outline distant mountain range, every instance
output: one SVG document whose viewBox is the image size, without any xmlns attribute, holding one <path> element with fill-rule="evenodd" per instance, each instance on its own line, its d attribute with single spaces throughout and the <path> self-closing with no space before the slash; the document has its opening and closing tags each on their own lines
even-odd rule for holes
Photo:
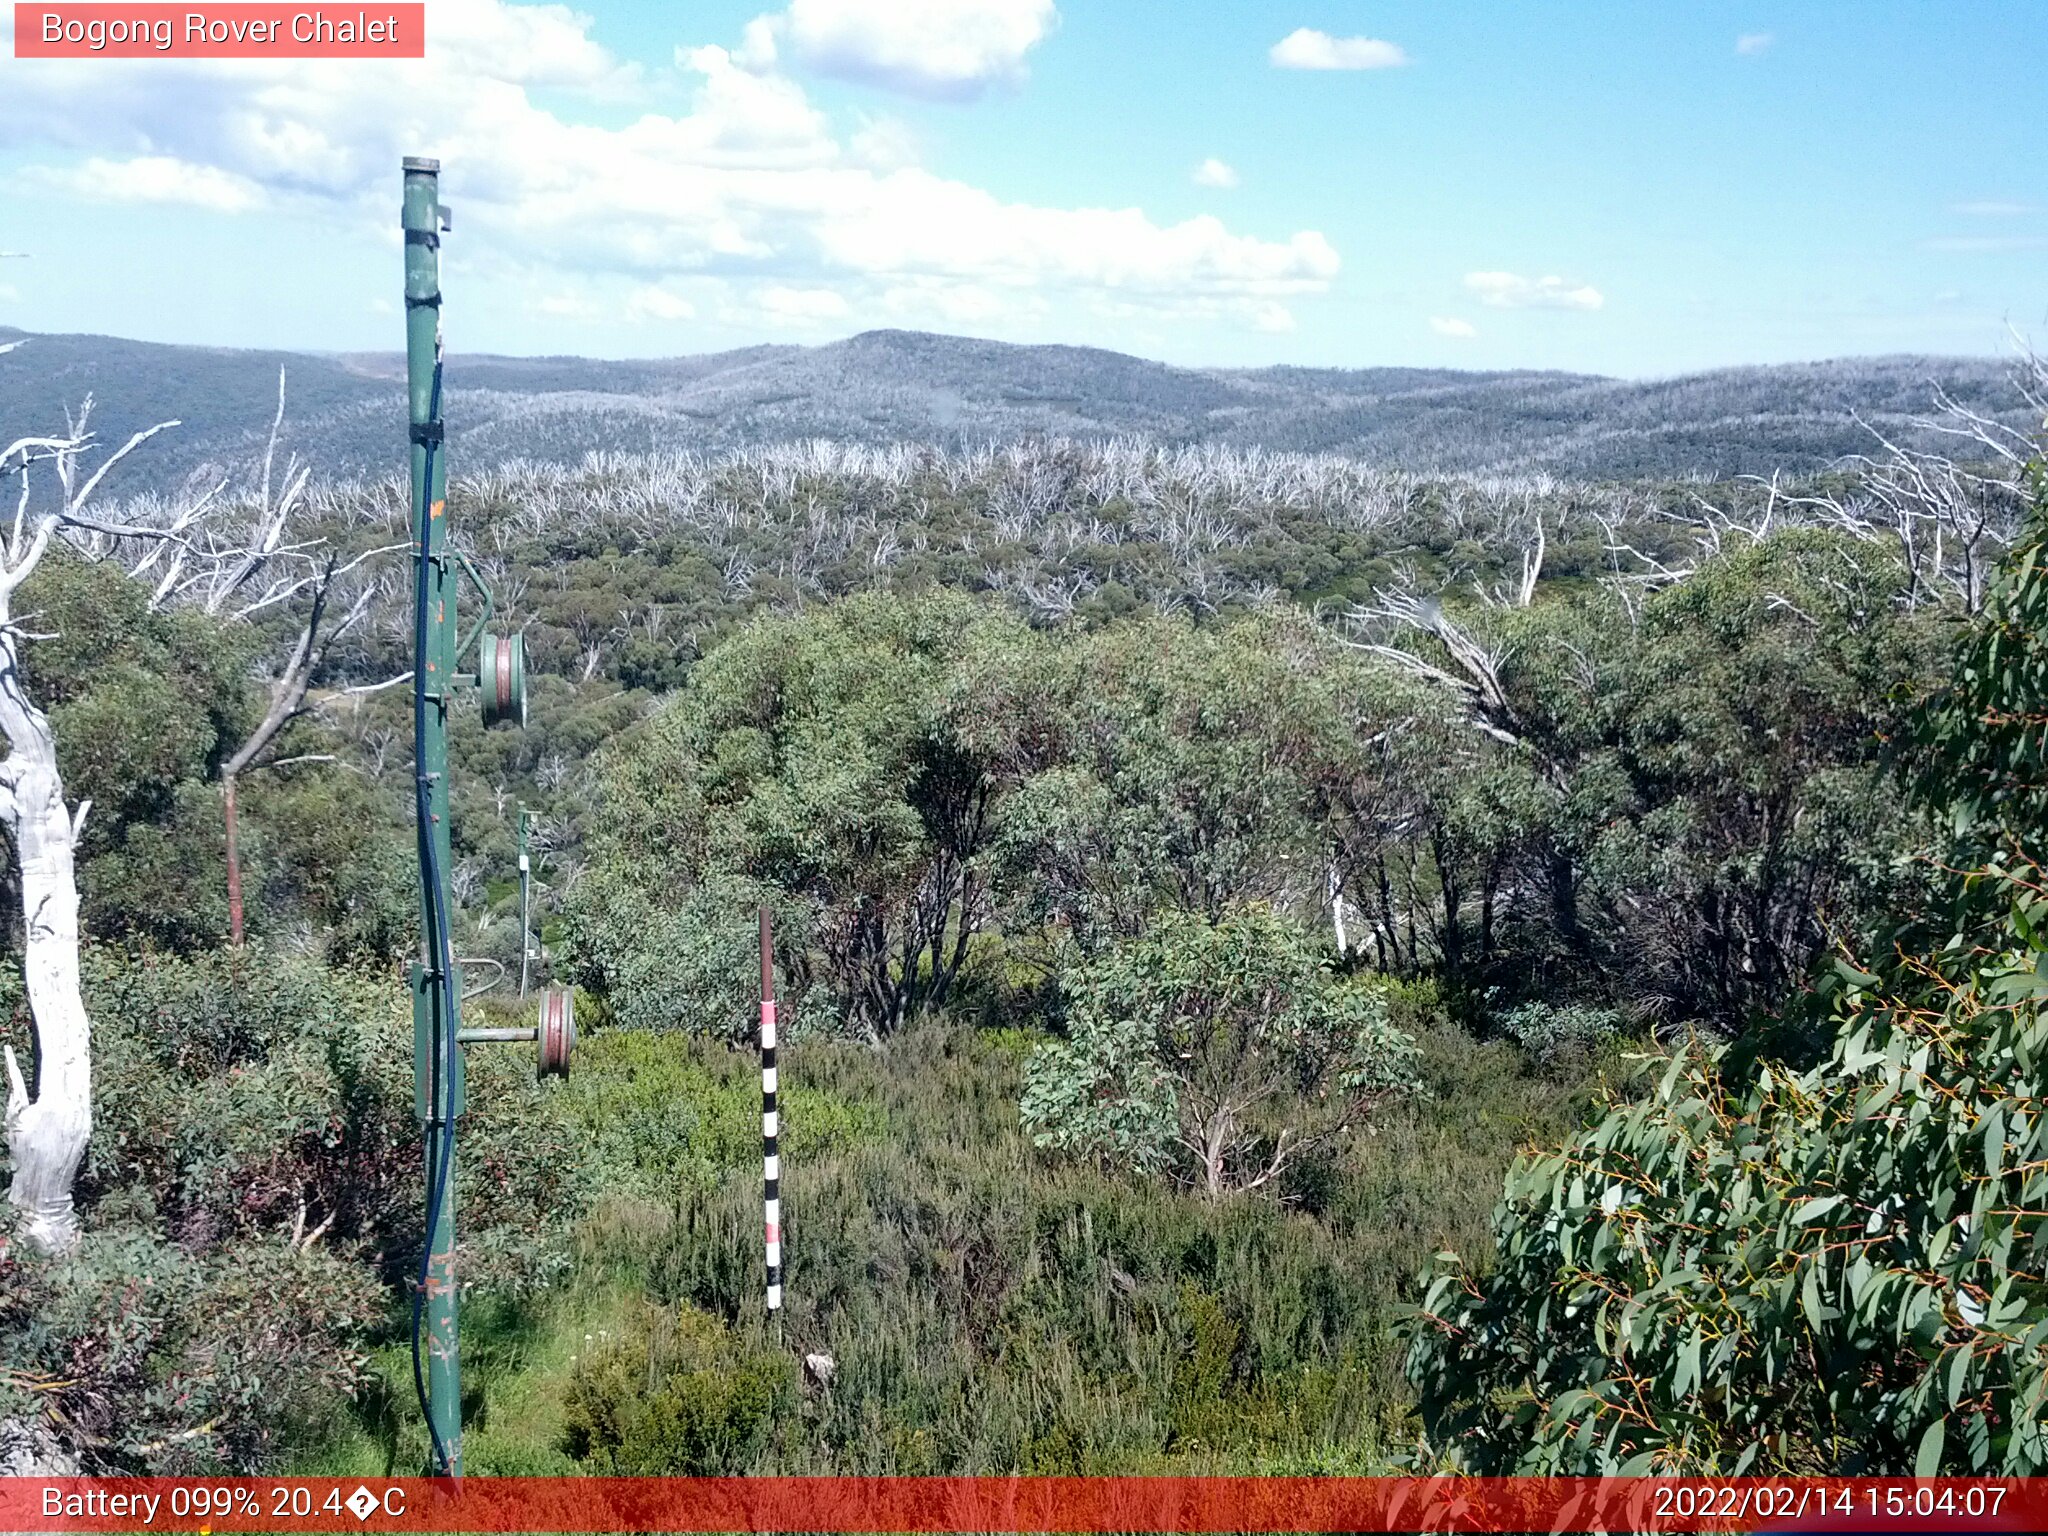
<svg viewBox="0 0 2048 1536">
<path fill-rule="evenodd" d="M 588 451 L 717 449 L 796 438 L 959 445 L 1046 435 L 1143 437 L 1168 445 L 1207 444 L 1340 454 L 1396 468 L 1480 473 L 1541 471 L 1590 479 L 1713 477 L 1816 469 L 1873 444 L 1857 419 L 1912 438 L 1911 417 L 1929 410 L 1934 386 L 2017 426 L 2028 422 L 2005 363 L 1992 359 L 1902 356 L 1730 369 L 1646 382 L 1553 372 L 1469 372 L 1412 368 L 1223 370 L 1173 367 L 1102 349 L 1020 345 L 884 329 L 819 347 L 769 346 L 658 361 L 450 356 L 447 367 L 449 445 L 456 471 L 514 458 L 575 461 Z M 209 464 L 238 463 L 260 448 L 272 415 L 279 367 L 287 370 L 289 443 L 331 475 L 381 476 L 403 466 L 403 359 L 395 354 L 328 355 L 165 345 L 86 335 L 40 335 L 0 360 L 0 441 L 52 428 L 90 391 L 103 442 L 169 417 L 184 425 L 151 446 L 125 487 L 161 486 Z M 0 327 L 0 342 L 25 334 Z"/>
</svg>

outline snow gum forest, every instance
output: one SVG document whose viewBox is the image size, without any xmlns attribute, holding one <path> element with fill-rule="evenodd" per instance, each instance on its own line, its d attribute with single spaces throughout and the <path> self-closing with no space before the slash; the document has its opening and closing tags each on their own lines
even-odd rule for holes
<svg viewBox="0 0 2048 1536">
<path fill-rule="evenodd" d="M 972 358 L 895 336 L 709 361 L 687 378 L 521 375 L 507 359 L 451 397 L 449 528 L 525 640 L 531 697 L 525 729 L 456 709 L 452 847 L 465 1025 L 531 1024 L 520 978 L 519 821 L 530 812 L 535 981 L 574 988 L 581 1037 L 568 1079 L 538 1081 L 524 1048 L 471 1046 L 456 1198 L 471 1473 L 2048 1472 L 2048 376 L 2030 362 L 1761 371 L 1655 387 L 1533 376 L 1112 375 L 1078 352 L 1003 394 Z M 11 1202 L 0 1220 L 0 1471 L 414 1473 L 428 1456 L 412 1391 L 410 1286 L 423 1236 L 407 963 L 416 950 L 408 491 L 380 363 L 261 359 L 230 379 L 220 353 L 104 377 L 85 356 L 100 338 L 0 338 L 0 1038 Z M 763 1314 L 757 911 L 773 915 L 782 1021 L 783 1314 Z M 860 343 L 909 360 L 889 391 L 861 371 Z"/>
</svg>

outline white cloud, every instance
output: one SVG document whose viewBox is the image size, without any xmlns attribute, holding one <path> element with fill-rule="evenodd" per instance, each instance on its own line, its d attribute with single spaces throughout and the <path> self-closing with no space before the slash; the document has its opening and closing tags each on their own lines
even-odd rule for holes
<svg viewBox="0 0 2048 1536">
<path fill-rule="evenodd" d="M 618 61 L 589 35 L 591 18 L 563 4 L 507 4 L 500 0 L 435 0 L 429 36 L 431 52 L 460 62 L 460 67 L 495 81 L 515 85 L 594 88 L 611 97 L 636 94 L 642 76 L 638 65 Z"/>
<path fill-rule="evenodd" d="M 1235 234 L 1213 216 L 1201 215 L 1167 227 L 1155 224 L 1139 209 L 1054 209 L 1002 203 L 988 192 L 911 168 L 861 182 L 858 197 L 833 210 L 815 229 L 819 250 L 829 266 L 862 272 L 935 274 L 1015 282 L 1041 281 L 1111 289 L 1219 291 L 1277 294 L 1320 290 L 1338 270 L 1339 256 L 1321 233 L 1304 230 L 1283 243 Z"/>
<path fill-rule="evenodd" d="M 1966 201 L 1952 205 L 1952 211 L 1958 214 L 1980 217 L 2019 217 L 2039 211 L 2035 205 L 2019 201 L 2007 200 Z"/>
<path fill-rule="evenodd" d="M 1368 70 L 1403 66 L 1410 62 L 1404 50 L 1396 44 L 1366 37 L 1336 38 L 1324 32 L 1302 27 L 1271 47 L 1269 58 L 1274 67 L 1302 70 Z"/>
<path fill-rule="evenodd" d="M 756 306 L 771 323 L 795 326 L 808 326 L 846 318 L 851 312 L 849 303 L 842 294 L 830 288 L 798 288 L 783 286 L 771 286 L 754 295 Z"/>
<path fill-rule="evenodd" d="M 918 138 L 911 126 L 894 116 L 863 119 L 861 124 L 848 138 L 847 149 L 854 160 L 873 169 L 885 171 L 916 164 L 920 158 Z"/>
<path fill-rule="evenodd" d="M 12 285 L 6 284 L 0 284 L 0 302 L 12 302 L 19 301 L 21 297 L 20 291 Z"/>
<path fill-rule="evenodd" d="M 995 288 L 981 284 L 926 280 L 892 286 L 881 294 L 881 306 L 894 318 L 916 324 L 986 324 L 1036 318 L 1045 312 L 1045 300 L 1027 291 Z"/>
<path fill-rule="evenodd" d="M 1255 330 L 1270 334 L 1284 334 L 1293 332 L 1297 326 L 1296 318 L 1287 307 L 1278 303 L 1270 302 L 1259 305 L 1251 315 L 1251 322 Z"/>
<path fill-rule="evenodd" d="M 16 179 L 23 185 L 34 189 L 64 192 L 89 201 L 170 204 L 183 204 L 219 212 L 240 213 L 256 208 L 265 201 L 264 190 L 252 180 L 211 166 L 195 164 L 170 156 L 141 156 L 119 161 L 94 157 L 72 167 L 28 167 Z"/>
<path fill-rule="evenodd" d="M 1735 52 L 1742 56 L 1758 56 L 1767 51 L 1773 44 L 1775 40 L 1774 34 L 1767 32 L 1740 34 L 1735 41 Z"/>
<path fill-rule="evenodd" d="M 1436 334 L 1450 338 L 1467 339 L 1476 337 L 1478 333 L 1476 327 L 1466 320 L 1455 317 L 1431 317 L 1429 323 L 1431 328 Z"/>
<path fill-rule="evenodd" d="M 906 134 L 872 123 L 845 134 L 786 75 L 746 68 L 721 46 L 678 50 L 694 91 L 685 108 L 643 112 L 612 127 L 572 120 L 573 103 L 639 89 L 638 77 L 588 39 L 589 20 L 553 6 L 516 6 L 501 0 L 437 0 L 435 40 L 423 61 L 149 60 L 53 61 L 13 73 L 0 97 L 0 153 L 52 162 L 24 175 L 70 194 L 180 200 L 346 223 L 394 237 L 392 207 L 401 155 L 438 155 L 461 246 L 473 259 L 532 274 L 540 292 L 572 291 L 613 274 L 647 285 L 689 274 L 779 285 L 794 292 L 834 286 L 865 306 L 890 289 L 922 283 L 1134 296 L 1162 309 L 1203 299 L 1222 312 L 1326 288 L 1341 264 L 1328 239 L 1309 229 L 1276 240 L 1237 232 L 1209 215 L 1164 225 L 1139 210 L 1018 204 L 917 166 Z M 549 87 L 546 106 L 529 88 Z"/>
<path fill-rule="evenodd" d="M 1203 160 L 1195 169 L 1192 179 L 1198 186 L 1221 189 L 1231 189 L 1239 186 L 1239 177 L 1234 168 L 1219 159 L 1211 157 Z"/>
<path fill-rule="evenodd" d="M 854 80 L 922 98 L 959 101 L 975 99 L 991 87 L 1023 79 L 1026 56 L 1053 31 L 1059 19 L 1054 0 L 792 0 L 785 11 L 757 18 L 747 27 L 739 58 L 748 69 L 763 69 L 785 60 L 820 74 Z"/>
<path fill-rule="evenodd" d="M 671 322 L 691 318 L 696 314 L 696 308 L 690 301 L 658 285 L 645 285 L 635 289 L 628 297 L 626 308 L 627 318 L 636 321 L 652 319 Z"/>
<path fill-rule="evenodd" d="M 539 313 L 555 318 L 590 320 L 602 317 L 603 309 L 584 294 L 572 291 L 559 291 L 542 295 L 532 305 Z"/>
<path fill-rule="evenodd" d="M 743 68 L 753 71 L 764 72 L 775 67 L 779 56 L 777 38 L 783 18 L 772 15 L 762 15 L 750 20 L 743 29 L 741 46 L 734 52 L 733 58 Z"/>
<path fill-rule="evenodd" d="M 1548 308 L 1582 311 L 1599 310 L 1604 303 L 1604 296 L 1591 285 L 1569 283 L 1556 275 L 1533 279 L 1506 272 L 1470 272 L 1464 279 L 1465 287 L 1477 296 L 1481 303 L 1493 308 Z"/>
</svg>

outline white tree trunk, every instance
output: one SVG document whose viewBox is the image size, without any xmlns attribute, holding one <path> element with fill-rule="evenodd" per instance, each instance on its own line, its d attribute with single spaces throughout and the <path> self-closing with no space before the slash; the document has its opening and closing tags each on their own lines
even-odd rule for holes
<svg viewBox="0 0 2048 1536">
<path fill-rule="evenodd" d="M 20 475 L 19 496 L 0 550 L 0 730 L 10 750 L 0 765 L 0 820 L 10 833 L 19 865 L 23 902 L 24 974 L 36 1045 L 34 1096 L 12 1046 L 3 1052 L 6 1077 L 5 1132 L 13 1173 L 8 1198 L 22 1213 L 22 1233 L 31 1244 L 50 1253 L 70 1249 L 79 1238 L 73 1188 L 92 1131 L 90 1029 L 81 991 L 79 909 L 74 850 L 91 803 L 82 801 L 74 814 L 66 804 L 50 720 L 29 698 L 20 670 L 20 644 L 27 638 L 14 613 L 15 597 L 61 531 L 91 535 L 86 558 L 101 558 L 131 540 L 153 547 L 132 575 L 150 567 L 166 540 L 182 548 L 212 495 L 179 506 L 165 528 L 103 522 L 85 513 L 95 491 L 117 464 L 175 421 L 138 431 L 81 481 L 80 456 L 91 441 L 89 396 L 63 438 L 20 438 L 0 449 L 0 479 Z M 61 495 L 57 505 L 30 520 L 31 468 L 47 462 Z"/>
<path fill-rule="evenodd" d="M 8 1085 L 5 1126 L 13 1173 L 8 1199 L 23 1212 L 24 1236 L 43 1251 L 63 1251 L 78 1239 L 72 1187 L 91 1132 L 90 1030 L 80 984 L 79 901 L 74 869 L 75 843 L 88 807 L 81 804 L 75 817 L 66 805 L 49 720 L 23 692 L 14 634 L 0 631 L 0 727 L 11 750 L 0 766 L 0 814 L 12 836 L 20 868 L 25 934 L 25 982 L 36 1038 L 36 1092 L 33 1099 L 11 1046 L 4 1054 Z"/>
<path fill-rule="evenodd" d="M 1326 882 L 1332 917 L 1336 949 L 1340 959 L 1348 957 L 1348 938 L 1345 917 L 1342 879 L 1334 858 L 1328 866 Z"/>
</svg>

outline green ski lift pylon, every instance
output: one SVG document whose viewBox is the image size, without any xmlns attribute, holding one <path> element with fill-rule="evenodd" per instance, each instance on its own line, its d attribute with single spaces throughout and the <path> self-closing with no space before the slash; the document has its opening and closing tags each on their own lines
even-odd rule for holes
<svg viewBox="0 0 2048 1536">
<path fill-rule="evenodd" d="M 438 199 L 438 161 L 410 158 L 403 162 L 403 213 L 411 498 L 415 588 L 414 726 L 417 839 L 421 881 L 421 952 L 411 971 L 415 1019 L 416 1109 L 423 1126 L 427 1196 L 423 1255 L 414 1295 L 414 1380 L 429 1425 L 432 1475 L 458 1477 L 461 1471 L 460 1372 L 454 1263 L 453 1157 L 455 1124 L 463 1108 L 462 1056 L 457 1040 L 460 988 L 449 934 L 451 850 L 447 768 L 447 727 L 457 656 L 453 583 L 447 547 L 439 272 L 439 234 L 449 221 Z"/>
<path fill-rule="evenodd" d="M 486 725 L 525 721 L 524 647 L 519 635 L 486 632 L 495 604 L 475 565 L 449 545 L 446 511 L 439 244 L 450 218 L 438 198 L 439 162 L 408 156 L 402 166 L 408 406 L 414 560 L 414 703 L 416 812 L 421 900 L 421 947 L 410 973 L 415 1019 L 416 1110 L 423 1127 L 427 1189 L 425 1239 L 414 1291 L 414 1382 L 430 1432 L 430 1474 L 458 1478 L 462 1469 L 454 1192 L 456 1126 L 465 1106 L 462 1044 L 513 1040 L 536 1042 L 540 1076 L 565 1075 L 574 1038 L 573 995 L 549 989 L 534 1029 L 460 1029 L 461 980 L 453 952 L 448 742 L 449 718 L 457 685 L 476 682 Z M 458 577 L 467 577 L 480 595 L 482 611 L 470 635 L 461 635 L 456 613 Z M 461 677 L 456 669 L 474 646 L 478 673 Z"/>
</svg>

